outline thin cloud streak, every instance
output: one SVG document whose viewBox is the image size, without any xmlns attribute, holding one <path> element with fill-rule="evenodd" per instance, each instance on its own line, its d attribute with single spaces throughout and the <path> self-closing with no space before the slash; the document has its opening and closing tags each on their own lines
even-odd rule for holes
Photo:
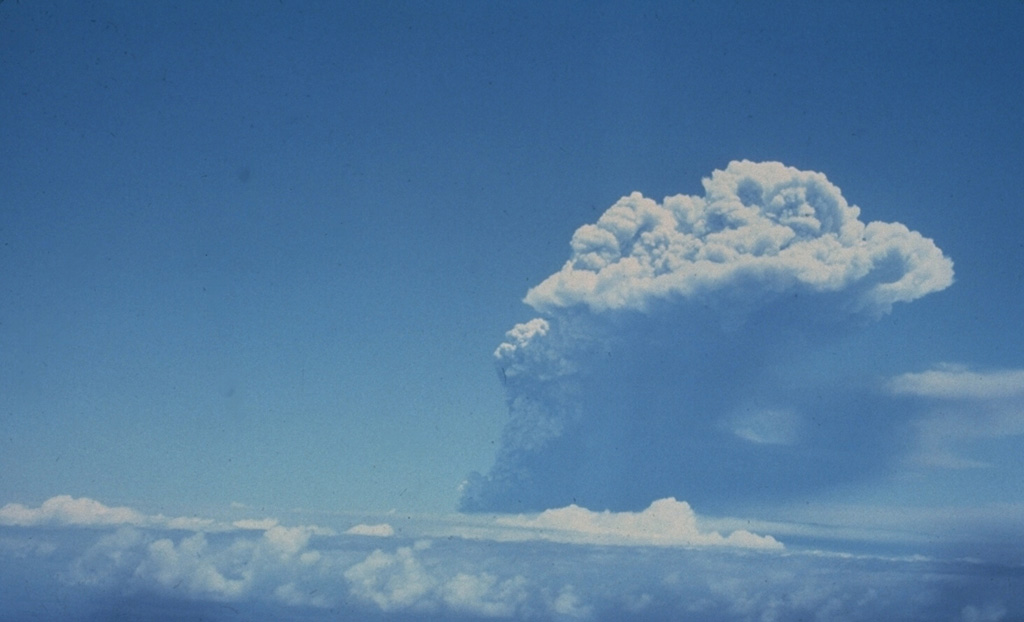
<svg viewBox="0 0 1024 622">
<path fill-rule="evenodd" d="M 963 365 L 944 364 L 923 372 L 906 373 L 891 379 L 886 386 L 894 396 L 904 399 L 916 414 L 912 426 L 916 434 L 916 449 L 908 459 L 911 464 L 924 468 L 957 469 L 989 468 L 995 466 L 990 456 L 972 456 L 968 443 L 989 440 L 1010 439 L 1024 435 L 1024 370 L 1012 369 L 973 370 Z"/>
<path fill-rule="evenodd" d="M 1016 369 L 1004 369 L 980 371 L 974 371 L 965 366 L 948 364 L 923 372 L 904 374 L 892 379 L 889 385 L 894 394 L 941 399 L 960 399 L 993 400 L 1024 397 L 1024 370 Z"/>
<path fill-rule="evenodd" d="M 161 514 L 148 515 L 128 507 L 110 507 L 96 500 L 84 497 L 76 498 L 69 495 L 59 495 L 46 500 L 36 509 L 19 503 L 8 503 L 0 508 L 0 526 L 38 527 L 42 526 L 97 527 L 120 526 L 157 528 L 203 532 L 219 532 L 239 530 L 269 531 L 279 527 L 279 521 L 273 518 L 253 519 L 246 518 L 228 522 L 196 517 L 166 517 Z M 308 530 L 319 535 L 333 535 L 333 531 L 319 526 L 305 526 Z"/>
<path fill-rule="evenodd" d="M 393 527 L 387 523 L 371 524 L 364 524 L 360 523 L 349 528 L 344 533 L 351 535 L 358 535 L 380 537 L 390 537 L 394 535 L 395 531 Z"/>
</svg>

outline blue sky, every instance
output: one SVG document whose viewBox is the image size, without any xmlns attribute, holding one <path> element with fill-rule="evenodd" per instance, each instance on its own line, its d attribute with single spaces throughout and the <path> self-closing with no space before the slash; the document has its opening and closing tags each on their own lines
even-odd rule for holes
<svg viewBox="0 0 1024 622">
<path fill-rule="evenodd" d="M 1020 584 L 1024 417 L 1024 219 L 1016 195 L 1023 168 L 1024 6 L 1017 2 L 651 3 L 67 3 L 0 3 L 0 523 L 5 574 L 30 557 L 43 577 L 51 564 L 83 603 L 131 592 L 137 606 L 173 577 L 209 571 L 170 562 L 164 543 L 252 553 L 277 532 L 230 525 L 270 517 L 312 539 L 231 593 L 195 583 L 188 602 L 244 602 L 265 586 L 283 589 L 272 607 L 286 607 L 313 576 L 337 579 L 304 616 L 338 607 L 414 616 L 599 617 L 644 604 L 668 618 L 685 601 L 728 597 L 686 582 L 639 586 L 630 603 L 600 600 L 608 577 L 541 573 L 544 556 L 596 555 L 601 538 L 524 539 L 530 568 L 512 569 L 487 557 L 486 541 L 518 546 L 486 521 L 531 519 L 569 506 L 629 517 L 666 498 L 688 503 L 707 532 L 749 529 L 803 555 L 786 573 L 815 566 L 808 550 L 876 555 L 835 580 L 869 591 L 875 566 L 918 554 L 939 565 L 974 558 L 1011 578 L 963 588 L 963 602 L 935 597 L 913 615 L 1017 620 L 1024 610 L 1010 595 Z M 127 551 L 101 580 L 72 571 L 99 550 Z M 376 584 L 372 568 L 459 568 L 466 577 L 423 574 Z M 682 539 L 728 583 L 737 566 L 704 542 Z M 648 550 L 650 568 L 661 568 L 664 544 L 623 538 L 614 551 Z M 944 594 L 931 571 L 885 566 L 913 585 Z M 379 549 L 347 530 L 356 523 L 396 529 Z M 768 614 L 770 597 L 751 594 L 734 619 Z M 410 599 L 376 598 L 373 586 L 404 584 Z M 174 528 L 154 516 L 198 517 L 221 522 Z M 44 527 L 53 537 L 47 555 L 23 544 Z M 484 521 L 489 540 L 465 537 L 473 521 Z M 850 618 L 871 619 L 881 610 L 850 605 Z M 96 521 L 111 507 L 135 513 Z M 423 545 L 449 535 L 464 545 Z M 978 576 L 957 566 L 948 577 Z"/>
</svg>

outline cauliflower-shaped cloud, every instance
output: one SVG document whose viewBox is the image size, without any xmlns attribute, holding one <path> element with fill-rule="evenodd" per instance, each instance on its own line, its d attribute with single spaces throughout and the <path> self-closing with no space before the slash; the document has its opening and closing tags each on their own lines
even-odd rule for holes
<svg viewBox="0 0 1024 622">
<path fill-rule="evenodd" d="M 46 524 L 90 526 L 109 525 L 140 525 L 151 521 L 152 519 L 130 508 L 124 507 L 110 507 L 90 498 L 74 498 L 68 495 L 58 495 L 47 500 L 37 508 L 32 508 L 16 503 L 10 503 L 0 508 L 0 525 L 17 525 L 24 526 Z"/>
<path fill-rule="evenodd" d="M 911 301 L 949 286 L 953 281 L 953 264 L 932 241 L 898 223 L 861 222 L 859 208 L 848 204 L 838 189 L 822 173 L 801 171 L 775 162 L 736 161 L 704 180 L 705 197 L 678 195 L 658 203 L 636 192 L 614 204 L 594 223 L 579 227 L 571 242 L 572 256 L 562 269 L 529 291 L 524 301 L 543 313 L 582 305 L 598 312 L 609 310 L 645 311 L 654 301 L 706 297 L 728 292 L 731 297 L 790 292 L 848 292 L 847 305 L 850 311 L 879 315 L 889 312 L 893 303 Z"/>
<path fill-rule="evenodd" d="M 447 573 L 434 563 L 424 562 L 420 557 L 430 546 L 430 541 L 419 541 L 412 547 L 401 547 L 393 554 L 377 549 L 365 559 L 348 569 L 344 574 L 356 599 L 372 603 L 385 612 L 408 610 L 430 612 L 447 609 L 461 614 L 465 613 L 485 617 L 510 618 L 527 598 L 526 581 L 520 575 L 502 581 L 490 573 L 471 574 L 465 572 Z"/>
<path fill-rule="evenodd" d="M 700 530 L 696 515 L 688 503 L 671 498 L 656 500 L 646 509 L 640 512 L 596 512 L 575 505 L 547 510 L 532 518 L 522 515 L 498 518 L 497 522 L 504 526 L 522 528 L 537 538 L 556 541 L 601 544 L 659 546 L 727 546 L 775 550 L 784 548 L 782 544 L 770 535 L 760 536 L 744 530 L 739 530 L 724 536 L 717 532 Z"/>
</svg>

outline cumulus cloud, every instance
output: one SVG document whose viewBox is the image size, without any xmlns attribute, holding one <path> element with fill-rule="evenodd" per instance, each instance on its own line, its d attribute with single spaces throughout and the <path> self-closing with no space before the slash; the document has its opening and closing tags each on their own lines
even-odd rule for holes
<svg viewBox="0 0 1024 622">
<path fill-rule="evenodd" d="M 580 227 L 571 240 L 571 257 L 560 270 L 529 290 L 524 300 L 542 315 L 512 328 L 495 351 L 496 366 L 505 388 L 509 417 L 494 465 L 486 475 L 470 474 L 463 486 L 462 508 L 466 510 L 520 512 L 580 503 L 592 508 L 639 510 L 655 499 L 674 496 L 721 510 L 732 501 L 788 496 L 868 476 L 885 466 L 898 442 L 892 420 L 875 392 L 842 377 L 842 369 L 823 374 L 812 363 L 827 347 L 903 304 L 948 287 L 953 281 L 952 263 L 931 240 L 899 223 L 867 222 L 822 173 L 800 171 L 775 162 L 759 163 L 735 162 L 704 180 L 704 196 L 670 196 L 660 203 L 635 193 L 617 202 L 594 223 Z M 870 451 L 822 449 L 843 446 L 837 440 L 873 446 Z"/>
<path fill-rule="evenodd" d="M 373 603 L 383 611 L 406 609 L 423 602 L 426 595 L 436 588 L 437 583 L 416 557 L 412 547 L 402 547 L 391 555 L 379 549 L 370 554 L 366 559 L 348 569 L 345 574 L 355 596 Z M 421 604 L 420 608 L 426 608 L 427 604 Z"/>
<path fill-rule="evenodd" d="M 525 580 L 519 575 L 500 581 L 491 573 L 446 572 L 436 565 L 420 560 L 419 553 L 430 548 L 430 541 L 419 541 L 413 546 L 400 547 L 393 554 L 378 549 L 361 562 L 354 565 L 344 573 L 354 596 L 358 599 L 372 603 L 385 612 L 408 610 L 424 612 L 451 611 L 493 617 L 511 617 L 526 598 Z"/>
<path fill-rule="evenodd" d="M 248 558 L 248 543 L 214 554 L 209 548 L 205 534 L 197 533 L 176 542 L 169 538 L 161 538 L 147 546 L 145 559 L 135 570 L 136 576 L 150 580 L 166 589 L 179 589 L 198 597 L 211 597 L 217 599 L 235 599 L 244 595 L 253 576 L 253 570 L 235 560 Z"/>
<path fill-rule="evenodd" d="M 497 522 L 502 525 L 527 529 L 536 537 L 555 541 L 600 544 L 662 546 L 730 546 L 774 550 L 781 550 L 784 546 L 771 536 L 760 536 L 744 530 L 737 530 L 726 536 L 714 531 L 703 531 L 699 528 L 697 516 L 687 503 L 668 498 L 655 501 L 643 512 L 596 512 L 573 505 L 564 508 L 547 510 L 534 517 L 521 516 L 497 518 Z"/>
<path fill-rule="evenodd" d="M 550 605 L 553 612 L 564 618 L 575 619 L 589 619 L 593 614 L 593 606 L 584 604 L 576 593 L 576 589 L 573 585 L 569 584 L 560 589 Z"/>
<path fill-rule="evenodd" d="M 86 526 L 109 525 L 139 525 L 150 522 L 150 518 L 132 509 L 125 507 L 108 507 L 97 501 L 86 498 L 74 498 L 68 495 L 60 495 L 46 500 L 37 508 L 30 508 L 17 503 L 9 503 L 0 508 L 0 524 L 22 526 L 48 524 Z"/>
<path fill-rule="evenodd" d="M 912 462 L 923 466 L 949 468 L 979 468 L 992 466 L 988 459 L 978 459 L 965 454 L 964 446 L 972 441 L 1024 436 L 1024 370 L 1014 369 L 973 370 L 965 366 L 946 364 L 927 371 L 903 374 L 890 380 L 887 387 L 895 395 L 914 400 L 921 413 L 914 425 L 917 435 L 917 451 L 911 458 Z"/>
<path fill-rule="evenodd" d="M 66 576 L 72 584 L 115 589 L 122 592 L 151 592 L 181 596 L 200 601 L 233 602 L 269 593 L 282 603 L 290 605 L 325 606 L 329 603 L 322 595 L 297 590 L 296 583 L 317 576 L 322 569 L 321 552 L 309 548 L 310 538 L 321 529 L 307 526 L 287 527 L 276 525 L 255 536 L 250 529 L 236 532 L 236 537 L 225 531 L 182 534 L 166 531 L 166 527 L 151 525 L 141 528 L 124 526 L 103 535 L 72 563 Z"/>
<path fill-rule="evenodd" d="M 775 162 L 757 163 L 735 162 L 704 180 L 705 196 L 670 196 L 660 204 L 637 193 L 624 197 L 592 224 L 581 226 L 571 239 L 572 256 L 561 270 L 527 292 L 526 302 L 541 312 L 584 305 L 595 311 L 623 309 L 646 310 L 654 301 L 711 296 L 738 287 L 775 296 L 791 291 L 812 292 L 848 292 L 850 308 L 884 314 L 894 303 L 911 301 L 949 286 L 953 278 L 952 262 L 930 241 L 899 223 L 861 222 L 859 208 L 849 205 L 838 189 L 821 173 L 800 171 Z"/>
<path fill-rule="evenodd" d="M 773 540 L 738 529 L 725 536 L 706 529 L 685 503 L 665 498 L 641 512 L 594 512 L 574 506 L 532 515 L 435 517 L 443 538 L 401 537 L 370 541 L 363 536 L 266 520 L 266 528 L 184 532 L 153 523 L 92 525 L 39 523 L 0 526 L 0 568 L 16 581 L 0 582 L 0 615 L 20 619 L 158 619 L 170 612 L 198 619 L 219 619 L 242 613 L 249 620 L 369 619 L 664 620 L 840 619 L 849 620 L 910 619 L 1017 619 L 1024 615 L 1024 592 L 1019 561 L 991 562 L 910 555 L 878 556 L 793 548 L 763 552 L 750 547 L 774 549 Z M 490 527 L 487 537 L 459 538 L 461 520 Z M 30 609 L 22 603 L 53 602 L 53 594 L 60 594 L 60 607 Z M 46 548 L 21 545 L 46 540 Z M 1019 512 L 1009 520 L 1019 527 Z"/>
</svg>

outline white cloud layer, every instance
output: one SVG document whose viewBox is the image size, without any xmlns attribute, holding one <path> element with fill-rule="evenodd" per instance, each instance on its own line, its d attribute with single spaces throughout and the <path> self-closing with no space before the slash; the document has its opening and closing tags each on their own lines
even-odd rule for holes
<svg viewBox="0 0 1024 622">
<path fill-rule="evenodd" d="M 86 498 L 74 498 L 68 495 L 59 495 L 46 500 L 37 508 L 30 508 L 17 503 L 9 503 L 0 508 L 0 524 L 25 526 L 47 524 L 89 526 L 112 525 L 141 525 L 151 522 L 152 518 L 126 507 L 109 507 L 97 501 Z"/>
<path fill-rule="evenodd" d="M 697 516 L 688 504 L 671 497 L 653 502 L 647 509 L 640 512 L 597 512 L 573 505 L 564 508 L 547 510 L 534 517 L 523 515 L 497 518 L 497 524 L 528 530 L 529 535 L 524 536 L 563 542 L 643 546 L 728 546 L 769 550 L 781 550 L 784 546 L 771 536 L 760 536 L 744 530 L 737 530 L 726 536 L 714 531 L 703 531 L 699 528 Z"/>
<path fill-rule="evenodd" d="M 595 311 L 624 309 L 645 310 L 653 301 L 706 296 L 736 287 L 753 288 L 775 295 L 790 291 L 827 292 L 852 291 L 851 307 L 875 313 L 886 313 L 894 303 L 911 301 L 949 286 L 953 279 L 952 262 L 929 240 L 899 223 L 861 222 L 859 208 L 849 205 L 838 189 L 821 173 L 801 171 L 773 162 L 736 161 L 704 180 L 704 197 L 679 195 L 667 198 L 660 204 L 635 192 L 612 206 L 593 224 L 581 226 L 571 239 L 572 256 L 562 269 L 528 292 L 525 301 L 541 312 L 583 305 Z"/>
<path fill-rule="evenodd" d="M 1019 564 L 940 560 L 919 555 L 875 556 L 780 548 L 776 540 L 738 529 L 726 537 L 705 529 L 686 503 L 664 498 L 642 512 L 595 512 L 572 506 L 528 516 L 461 516 L 486 527 L 471 538 L 459 537 L 464 527 L 453 523 L 432 539 L 401 537 L 371 541 L 362 536 L 263 520 L 261 528 L 186 532 L 141 519 L 138 512 L 109 513 L 97 502 L 58 497 L 37 509 L 8 503 L 4 516 L 33 510 L 32 518 L 0 527 L 0 570 L 14 581 L 0 582 L 0 618 L 53 620 L 160 619 L 172 610 L 179 618 L 216 619 L 241 611 L 250 620 L 370 619 L 663 620 L 845 619 L 850 621 L 889 619 L 1016 619 L 1024 614 L 1024 589 Z M 87 508 L 86 516 L 120 517 L 58 523 L 37 519 L 57 506 Z"/>
<path fill-rule="evenodd" d="M 53 525 L 91 527 L 122 526 L 149 527 L 202 532 L 219 532 L 237 530 L 247 530 L 273 532 L 278 526 L 278 521 L 272 518 L 256 519 L 241 519 L 228 523 L 207 518 L 189 517 L 167 517 L 160 514 L 149 515 L 127 507 L 111 507 L 90 498 L 75 498 L 69 495 L 58 495 L 45 501 L 36 509 L 17 503 L 9 503 L 0 508 L 0 525 L 21 526 Z M 316 526 L 304 527 L 316 535 L 332 535 L 332 530 Z"/>
</svg>

